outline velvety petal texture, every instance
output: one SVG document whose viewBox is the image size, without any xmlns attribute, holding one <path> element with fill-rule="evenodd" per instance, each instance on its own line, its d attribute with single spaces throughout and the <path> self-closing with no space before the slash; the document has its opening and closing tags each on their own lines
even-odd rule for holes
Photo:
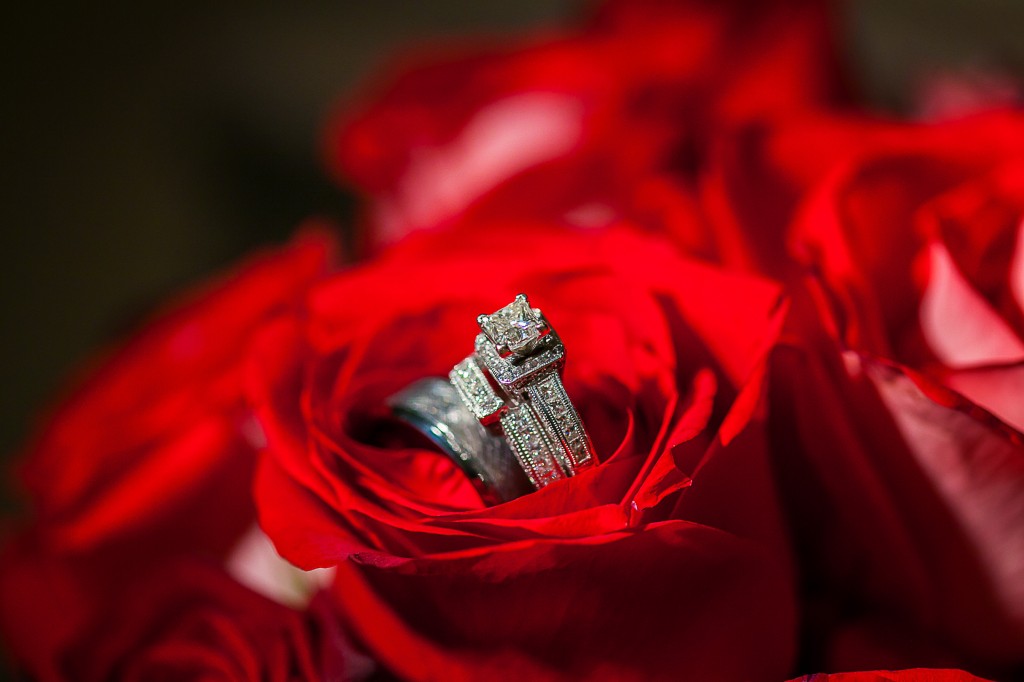
<svg viewBox="0 0 1024 682">
<path fill-rule="evenodd" d="M 635 188 L 648 176 L 668 167 L 689 173 L 701 164 L 714 132 L 754 120 L 768 120 L 836 100 L 840 86 L 832 53 L 828 6 L 815 0 L 773 0 L 758 3 L 693 0 L 615 0 L 594 5 L 589 19 L 576 28 L 541 33 L 517 41 L 486 45 L 471 43 L 423 54 L 412 53 L 375 79 L 358 106 L 347 106 L 331 127 L 326 152 L 329 164 L 347 184 L 354 184 L 369 200 L 365 236 L 369 246 L 391 243 L 411 231 L 494 217 L 567 218 L 581 225 L 607 224 L 638 201 Z"/>
<path fill-rule="evenodd" d="M 101 359 L 45 420 L 27 453 L 22 471 L 33 509 L 31 519 L 9 539 L 0 556 L 0 626 L 20 665 L 40 679 L 67 679 L 78 671 L 68 652 L 108 624 L 109 610 L 125 592 L 158 588 L 154 572 L 184 556 L 222 562 L 255 519 L 251 491 L 257 444 L 263 439 L 246 407 L 240 350 L 263 323 L 298 303 L 303 291 L 325 274 L 335 248 L 327 231 L 311 227 L 282 249 L 256 256 L 156 315 L 139 334 Z"/>
<path fill-rule="evenodd" d="M 779 325 L 778 286 L 746 275 L 733 275 L 676 255 L 670 244 L 622 225 L 595 232 L 517 221 L 411 238 L 377 259 L 326 281 L 311 290 L 306 310 L 263 331 L 248 368 L 267 447 L 257 475 L 257 501 L 262 525 L 285 557 L 306 569 L 339 564 L 334 597 L 355 637 L 392 670 L 411 679 L 548 678 L 673 678 L 685 667 L 704 677 L 769 679 L 785 674 L 793 646 L 790 566 L 764 440 L 763 357 Z M 569 352 L 565 383 L 593 437 L 600 466 L 506 504 L 487 507 L 455 464 L 414 440 L 403 441 L 385 407 L 385 397 L 422 377 L 442 375 L 471 350 L 477 314 L 505 305 L 519 291 L 529 292 L 559 330 Z M 513 233 L 525 248 L 510 249 L 503 235 Z"/>
<path fill-rule="evenodd" d="M 907 669 L 903 670 L 840 673 L 830 674 L 825 673 L 808 675 L 793 679 L 789 682 L 985 682 L 985 680 L 960 670 L 940 669 Z"/>
<path fill-rule="evenodd" d="M 931 123 L 882 119 L 842 105 L 843 84 L 833 59 L 829 3 L 812 0 L 611 0 L 591 5 L 576 27 L 406 56 L 330 122 L 325 151 L 332 173 L 358 195 L 360 262 L 339 270 L 326 232 L 309 228 L 282 249 L 260 254 L 154 316 L 140 332 L 97 362 L 42 421 L 20 468 L 32 511 L 6 535 L 0 554 L 0 631 L 19 671 L 38 680 L 651 680 L 937 680 L 1024 679 L 1024 113 L 1009 109 Z M 512 501 L 490 505 L 459 467 L 391 414 L 386 399 L 423 377 L 443 377 L 473 350 L 477 315 L 497 310 L 522 291 L 544 312 L 568 348 L 564 384 L 594 442 L 597 465 Z"/>
<path fill-rule="evenodd" d="M 736 264 L 762 272 L 762 263 L 775 263 L 776 276 L 788 278 L 793 307 L 769 371 L 775 466 L 783 486 L 803 568 L 806 666 L 838 670 L 921 665 L 964 668 L 997 677 L 1015 676 L 1024 664 L 1024 551 L 1024 440 L 1019 403 L 1024 392 L 1022 306 L 1015 293 L 1024 208 L 1024 121 L 1018 113 L 1002 112 L 942 124 L 899 124 L 853 118 L 821 118 L 753 136 L 745 150 L 752 162 L 724 159 L 716 179 L 728 191 L 734 211 L 708 211 L 744 247 Z M 745 189 L 759 184 L 760 175 L 779 190 L 764 211 Z M 808 156 L 804 150 L 814 142 L 826 152 Z"/>
<path fill-rule="evenodd" d="M 178 563 L 163 566 L 146 584 L 122 591 L 108 607 L 109 627 L 90 631 L 67 655 L 67 674 L 74 679 L 99 681 L 112 679 L 145 681 L 174 680 L 245 680 L 273 682 L 311 682 L 349 679 L 344 654 L 348 648 L 331 608 L 319 600 L 305 613 L 288 608 L 248 589 L 218 568 L 199 563 Z"/>
</svg>

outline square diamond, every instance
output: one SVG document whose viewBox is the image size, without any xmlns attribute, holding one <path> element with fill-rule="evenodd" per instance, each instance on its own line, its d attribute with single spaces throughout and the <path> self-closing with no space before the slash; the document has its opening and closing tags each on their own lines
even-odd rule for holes
<svg viewBox="0 0 1024 682">
<path fill-rule="evenodd" d="M 519 294 L 513 302 L 490 315 L 483 315 L 478 318 L 481 329 L 498 349 L 519 355 L 525 355 L 535 349 L 545 330 L 545 323 L 538 310 L 531 308 L 528 299 L 524 294 Z"/>
</svg>

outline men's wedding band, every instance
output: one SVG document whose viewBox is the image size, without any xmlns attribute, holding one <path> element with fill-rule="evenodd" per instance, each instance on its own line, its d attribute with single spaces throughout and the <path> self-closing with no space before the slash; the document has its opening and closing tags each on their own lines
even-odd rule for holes
<svg viewBox="0 0 1024 682">
<path fill-rule="evenodd" d="M 389 398 L 388 404 L 395 416 L 413 427 L 429 439 L 454 461 L 475 484 L 485 500 L 492 502 L 505 502 L 530 492 L 533 488 L 513 456 L 505 439 L 482 425 L 470 412 L 452 384 L 442 378 L 426 378 L 416 382 Z"/>
</svg>

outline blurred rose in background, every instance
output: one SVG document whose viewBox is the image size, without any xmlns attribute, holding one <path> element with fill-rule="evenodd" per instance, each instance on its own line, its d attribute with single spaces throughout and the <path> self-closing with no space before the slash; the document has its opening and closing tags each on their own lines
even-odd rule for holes
<svg viewBox="0 0 1024 682">
<path fill-rule="evenodd" d="M 207 673 L 242 679 L 782 679 L 806 673 L 905 669 L 897 679 L 1009 679 L 1024 674 L 1024 128 L 1018 6 L 998 2 L 982 13 L 968 3 L 699 2 L 695 0 L 609 2 L 307 8 L 297 11 L 23 14 L 13 46 L 10 179 L 3 446 L 18 452 L 0 566 L 0 625 L 11 666 L 42 679 L 190 679 Z M 441 375 L 466 352 L 448 339 L 471 338 L 473 318 L 526 289 L 556 318 L 574 355 L 565 379 L 598 445 L 600 467 L 504 505 L 487 506 L 451 462 L 399 436 L 383 409 L 384 397 L 421 376 Z M 110 342 L 47 411 L 38 408 L 74 359 Z M 223 271 L 161 305 L 153 303 L 217 266 Z"/>
</svg>

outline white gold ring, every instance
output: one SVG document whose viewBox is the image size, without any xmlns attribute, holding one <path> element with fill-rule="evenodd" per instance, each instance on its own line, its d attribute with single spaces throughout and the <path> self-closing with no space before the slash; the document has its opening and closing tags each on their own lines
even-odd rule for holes
<svg viewBox="0 0 1024 682">
<path fill-rule="evenodd" d="M 572 476 L 595 461 L 590 438 L 562 383 L 561 374 L 565 364 L 565 348 L 556 332 L 538 308 L 531 307 L 525 294 L 519 294 L 512 303 L 489 315 L 482 315 L 477 319 L 482 332 L 476 336 L 473 353 L 453 368 L 449 378 L 470 411 L 482 424 L 499 428 L 506 438 L 513 453 L 534 486 L 539 488 L 559 479 Z"/>
</svg>

